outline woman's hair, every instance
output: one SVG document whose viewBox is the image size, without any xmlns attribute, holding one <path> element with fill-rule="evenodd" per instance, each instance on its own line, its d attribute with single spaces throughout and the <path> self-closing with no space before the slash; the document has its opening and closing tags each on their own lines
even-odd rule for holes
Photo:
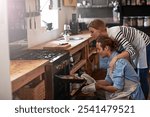
<svg viewBox="0 0 150 117">
<path fill-rule="evenodd" d="M 105 29 L 106 25 L 103 21 L 99 19 L 94 19 L 96 20 L 91 21 L 88 26 L 89 29 L 91 27 L 97 30 L 101 29 Z"/>
<path fill-rule="evenodd" d="M 109 47 L 111 51 L 118 50 L 119 45 L 117 41 L 112 39 L 113 38 L 111 38 L 107 36 L 100 36 L 97 38 L 97 42 L 100 43 L 101 43 L 101 47 L 104 49 L 107 45 Z"/>
</svg>

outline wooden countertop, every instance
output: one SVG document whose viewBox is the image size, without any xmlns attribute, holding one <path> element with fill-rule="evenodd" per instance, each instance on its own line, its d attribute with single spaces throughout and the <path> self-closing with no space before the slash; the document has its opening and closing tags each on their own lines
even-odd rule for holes
<svg viewBox="0 0 150 117">
<path fill-rule="evenodd" d="M 12 91 L 14 92 L 28 83 L 39 76 L 43 73 L 45 72 L 45 65 L 49 63 L 49 61 L 47 60 L 11 60 L 10 65 L 10 74 L 12 85 Z M 76 52 L 82 48 L 87 44 L 90 37 L 90 34 L 86 32 L 84 32 L 81 34 L 70 36 L 70 38 L 81 38 L 83 39 L 75 40 L 69 40 L 69 45 L 67 46 L 61 46 L 64 48 L 61 48 L 70 52 L 70 54 L 72 54 Z M 56 47 L 53 45 L 56 45 L 58 49 L 58 46 L 61 40 L 57 39 L 36 46 L 29 49 L 42 49 L 48 45 L 50 45 L 50 47 Z M 84 59 L 84 63 L 86 62 Z"/>
<path fill-rule="evenodd" d="M 78 35 L 70 36 L 70 38 L 81 38 L 83 39 L 75 40 L 69 40 L 69 42 L 67 43 L 71 44 L 71 47 L 70 47 L 66 49 L 70 49 L 77 46 L 81 43 L 82 43 L 86 41 L 90 38 L 90 34 L 80 34 Z"/>
<path fill-rule="evenodd" d="M 68 38 L 81 38 L 83 39 L 75 40 L 69 40 L 68 42 L 68 46 L 67 44 L 63 46 L 59 44 L 65 42 L 65 40 L 58 39 L 54 40 L 52 40 L 48 42 L 35 46 L 29 49 L 41 49 L 45 48 L 50 49 L 59 49 L 70 50 L 74 48 L 75 47 L 80 46 L 80 44 L 85 43 L 90 37 L 90 33 L 86 32 L 84 32 L 84 33 L 76 35 L 71 36 Z"/>
<path fill-rule="evenodd" d="M 45 70 L 44 66 L 50 62 L 47 60 L 11 60 L 10 63 L 10 79 L 12 83 L 12 91 L 14 92 L 20 88 L 34 79 L 38 76 L 40 76 L 43 72 L 44 74 Z"/>
</svg>

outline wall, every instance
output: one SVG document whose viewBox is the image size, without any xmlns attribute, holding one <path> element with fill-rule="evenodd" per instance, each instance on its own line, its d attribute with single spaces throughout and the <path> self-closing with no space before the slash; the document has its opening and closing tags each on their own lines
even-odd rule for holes
<svg viewBox="0 0 150 117">
<path fill-rule="evenodd" d="M 78 12 L 81 16 L 83 18 L 103 18 L 112 17 L 112 8 L 106 7 L 104 8 L 78 8 Z"/>
<path fill-rule="evenodd" d="M 61 1 L 61 10 L 59 10 L 59 29 L 51 31 L 46 31 L 40 27 L 40 16 L 36 17 L 37 25 L 38 29 L 36 30 L 27 30 L 28 38 L 27 36 L 28 40 L 28 46 L 29 48 L 42 43 L 46 42 L 50 40 L 55 39 L 59 37 L 61 32 L 63 31 L 63 27 L 64 23 L 69 23 L 72 16 L 72 13 L 76 13 L 76 9 L 73 7 L 64 7 L 62 1 L 62 0 Z"/>
<path fill-rule="evenodd" d="M 0 70 L 1 68 L 0 73 L 0 99 L 12 99 L 11 90 L 11 85 L 9 73 L 9 57 L 8 36 L 8 29 L 7 16 L 7 12 L 6 8 L 7 10 L 6 3 L 7 5 L 7 0 L 0 0 L 0 12 L 1 16 L 0 21 L 0 39 L 1 37 L 0 42 L 1 46 L 0 47 Z"/>
<path fill-rule="evenodd" d="M 0 99 L 12 99 L 12 94 L 10 77 L 9 72 L 10 72 L 9 67 L 10 63 L 9 58 L 9 52 L 8 35 L 8 31 L 7 14 L 7 1 L 5 0 L 0 0 L 0 12 L 1 16 L 0 21 L 0 41 L 1 47 L 0 45 L 0 50 L 5 50 L 5 53 L 4 51 L 0 51 L 0 69 L 1 67 L 0 74 Z M 58 37 L 60 33 L 63 29 L 64 22 L 65 23 L 69 23 L 69 22 L 71 18 L 71 14 L 75 12 L 75 9 L 71 7 L 62 7 L 62 8 L 59 12 L 59 29 L 51 32 L 45 32 L 40 28 L 37 30 L 29 31 L 28 29 L 28 35 L 29 47 L 45 42 Z M 37 27 L 41 26 L 40 25 L 40 17 L 38 17 L 36 18 L 37 22 L 39 22 Z"/>
<path fill-rule="evenodd" d="M 90 22 L 92 21 L 90 20 L 96 19 L 100 19 L 110 24 L 110 23 L 114 23 L 113 18 L 113 8 L 112 1 L 114 0 L 86 0 L 88 5 L 89 4 L 92 6 L 82 6 L 82 1 L 83 0 L 78 0 L 78 3 L 81 3 L 81 6 L 78 6 L 77 8 L 78 18 L 80 15 L 80 20 L 78 21 L 83 22 L 84 22 L 88 24 Z M 119 22 L 120 21 L 116 22 L 119 23 Z"/>
</svg>

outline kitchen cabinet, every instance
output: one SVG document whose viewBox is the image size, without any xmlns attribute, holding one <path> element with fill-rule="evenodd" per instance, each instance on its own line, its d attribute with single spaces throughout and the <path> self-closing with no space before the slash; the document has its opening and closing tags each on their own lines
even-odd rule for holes
<svg viewBox="0 0 150 117">
<path fill-rule="evenodd" d="M 120 22 L 122 25 L 126 25 L 134 27 L 140 30 L 141 30 L 149 35 L 150 35 L 150 15 L 149 13 L 150 9 L 150 5 L 148 5 L 145 3 L 139 5 L 135 3 L 134 5 L 131 1 L 131 3 L 123 2 L 120 0 Z"/>
<path fill-rule="evenodd" d="M 64 6 L 76 6 L 77 2 L 77 0 L 64 0 Z"/>
<path fill-rule="evenodd" d="M 82 36 L 83 35 L 77 36 L 84 39 L 74 41 L 70 41 L 71 47 L 70 47 L 65 50 L 69 51 L 70 57 L 73 57 L 73 65 L 71 65 L 70 75 L 72 75 L 78 71 L 78 70 L 83 68 L 83 70 L 86 70 L 87 68 L 86 64 L 87 62 L 87 51 L 88 37 L 84 37 L 85 35 Z"/>
<path fill-rule="evenodd" d="M 25 39 L 27 39 L 27 35 L 26 22 L 26 13 L 25 4 L 25 0 L 8 0 L 8 23 L 9 29 L 8 27 L 9 33 L 9 42 L 13 42 L 18 41 Z"/>
<path fill-rule="evenodd" d="M 88 59 L 87 64 L 87 72 L 90 76 L 94 70 L 99 68 L 99 58 L 98 60 L 99 56 L 97 52 L 96 51 L 96 47 L 95 49 L 96 45 L 96 39 L 90 38 L 88 39 L 87 52 L 87 61 Z"/>
<path fill-rule="evenodd" d="M 90 7 L 98 8 L 105 7 L 109 7 L 109 2 L 110 4 L 111 0 L 77 0 L 78 3 L 82 3 L 80 4 L 82 5 L 77 7 L 83 7 L 84 5 L 85 8 Z M 84 1 L 84 2 L 83 3 L 83 1 Z"/>
<path fill-rule="evenodd" d="M 97 41 L 94 39 L 90 38 L 90 34 L 88 32 L 84 32 L 81 34 L 70 36 L 71 39 L 69 40 L 68 45 L 65 45 L 65 47 L 60 46 L 60 41 L 64 41 L 61 39 L 62 38 L 51 41 L 45 43 L 31 48 L 34 49 L 52 49 L 58 49 L 65 50 L 69 52 L 70 58 L 72 55 L 73 59 L 73 64 L 71 64 L 71 66 L 69 74 L 72 75 L 79 71 L 80 69 L 85 71 L 90 74 L 92 72 L 91 69 L 91 65 L 94 66 L 98 66 L 98 58 L 97 60 L 98 55 L 94 52 L 96 51 L 94 46 L 93 44 Z M 76 40 L 70 40 L 73 38 L 78 39 Z"/>
<path fill-rule="evenodd" d="M 72 57 L 73 57 L 74 61 L 74 65 L 72 67 L 70 71 L 70 75 L 74 74 L 75 73 L 79 71 L 77 70 L 82 70 L 89 74 L 90 75 L 91 75 L 93 70 L 96 68 L 98 68 L 99 63 L 98 60 L 98 54 L 96 53 L 96 49 L 95 47 L 96 43 L 96 39 L 90 38 L 90 36 L 88 32 L 87 35 L 85 31 L 85 34 L 77 35 L 75 35 L 79 38 L 83 38 L 83 40 L 78 40 L 73 47 L 71 47 L 67 49 Z M 72 45 L 74 45 L 71 42 L 69 43 Z"/>
<path fill-rule="evenodd" d="M 108 0 L 92 0 L 92 5 L 101 5 L 108 6 Z"/>
<path fill-rule="evenodd" d="M 19 90 L 22 91 L 24 91 L 20 89 L 23 88 L 26 85 L 36 80 L 36 82 L 39 77 L 42 77 L 45 72 L 45 65 L 49 63 L 49 61 L 47 60 L 11 60 L 10 65 L 10 78 L 12 85 L 12 91 L 15 97 Z M 44 93 L 46 92 L 42 92 L 43 90 L 41 92 L 41 88 L 42 89 L 46 89 L 42 86 L 45 86 L 44 82 L 41 82 L 36 88 L 40 89 L 39 91 L 38 89 L 39 95 L 40 93 Z M 41 95 L 43 96 L 38 95 L 38 99 L 42 97 L 44 100 L 44 96 L 45 94 Z M 31 95 L 34 93 L 36 93 L 34 89 L 32 91 L 31 89 L 29 93 L 33 93 Z M 36 99 L 37 99 L 37 97 L 33 98 Z M 29 90 L 29 87 L 25 87 L 28 88 Z M 26 93 L 28 92 L 23 92 Z M 32 96 L 27 96 L 30 97 Z"/>
</svg>

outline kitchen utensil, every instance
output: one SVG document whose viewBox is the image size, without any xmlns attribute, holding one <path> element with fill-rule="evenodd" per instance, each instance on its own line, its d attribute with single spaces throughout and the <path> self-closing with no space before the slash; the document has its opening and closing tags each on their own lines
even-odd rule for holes
<svg viewBox="0 0 150 117">
<path fill-rule="evenodd" d="M 37 7 L 37 0 L 35 0 L 35 12 L 38 12 Z"/>
<path fill-rule="evenodd" d="M 32 23 L 31 12 L 30 3 L 29 5 L 29 28 L 32 29 Z"/>
<path fill-rule="evenodd" d="M 34 16 L 34 29 L 36 29 L 36 18 Z"/>
<path fill-rule="evenodd" d="M 47 23 L 46 21 L 42 20 L 46 25 L 47 26 L 47 30 L 52 30 L 53 29 L 52 24 L 53 23 Z"/>
</svg>

